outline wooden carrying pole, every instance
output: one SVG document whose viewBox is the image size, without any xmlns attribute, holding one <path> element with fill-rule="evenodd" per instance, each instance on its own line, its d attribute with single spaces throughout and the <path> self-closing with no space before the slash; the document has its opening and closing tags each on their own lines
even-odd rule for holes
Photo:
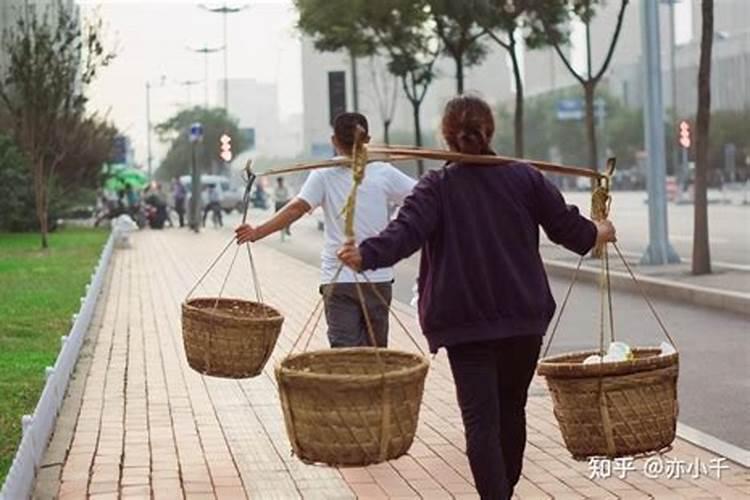
<svg viewBox="0 0 750 500">
<path fill-rule="evenodd" d="M 488 154 L 476 155 L 443 150 L 401 146 L 396 147 L 382 146 L 366 146 L 369 161 L 387 161 L 391 162 L 412 160 L 419 158 L 452 162 L 458 162 L 480 166 L 490 166 L 507 165 L 519 162 L 527 163 L 540 170 L 561 175 L 578 176 L 599 179 L 606 179 L 606 175 L 589 169 L 564 165 L 548 162 L 515 158 Z M 329 160 L 315 162 L 301 163 L 270 170 L 257 175 L 264 176 L 279 175 L 322 168 L 328 168 L 338 166 L 351 166 L 352 159 L 348 157 L 342 157 Z"/>
</svg>

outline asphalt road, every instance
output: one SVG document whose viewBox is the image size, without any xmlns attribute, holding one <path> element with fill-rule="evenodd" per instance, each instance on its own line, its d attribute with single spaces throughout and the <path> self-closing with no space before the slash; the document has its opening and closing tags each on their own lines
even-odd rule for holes
<svg viewBox="0 0 750 500">
<path fill-rule="evenodd" d="M 680 411 L 679 421 L 702 432 L 746 450 L 750 449 L 750 414 L 750 349 L 748 341 L 750 322 L 744 317 L 655 298 L 654 303 L 678 346 L 681 356 L 679 387 Z M 598 345 L 598 330 L 599 292 L 596 287 L 580 282 L 576 286 L 550 353 L 590 349 Z M 633 345 L 658 345 L 664 338 L 641 296 L 617 291 L 614 297 L 616 337 Z M 292 227 L 292 237 L 283 242 L 278 235 L 267 238 L 264 243 L 314 266 L 318 266 L 323 236 L 316 226 L 316 216 L 306 216 Z M 413 256 L 397 265 L 394 298 L 408 304 L 412 297 L 412 287 L 418 273 L 418 256 Z M 558 305 L 562 301 L 568 282 L 552 278 L 550 282 Z M 263 220 L 267 215 L 257 211 L 250 214 L 250 220 Z"/>
<path fill-rule="evenodd" d="M 750 202 L 750 191 L 747 195 L 742 191 L 710 191 L 709 199 L 717 202 L 709 204 L 709 230 L 712 258 L 714 266 L 746 271 L 750 271 L 750 225 L 748 221 L 750 214 L 750 204 L 742 205 L 745 195 Z M 648 212 L 647 193 L 641 192 L 616 191 L 611 194 L 613 198 L 610 216 L 617 228 L 621 249 L 635 256 L 643 255 L 648 244 Z M 682 259 L 690 260 L 692 253 L 694 206 L 668 203 L 668 230 L 670 243 Z M 565 196 L 569 203 L 576 204 L 582 211 L 587 214 L 591 196 L 586 192 L 566 192 Z"/>
</svg>

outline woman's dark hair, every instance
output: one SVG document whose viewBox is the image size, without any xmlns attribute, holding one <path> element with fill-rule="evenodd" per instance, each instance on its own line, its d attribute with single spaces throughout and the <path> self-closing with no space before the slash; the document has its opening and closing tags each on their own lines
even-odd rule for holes
<svg viewBox="0 0 750 500">
<path fill-rule="evenodd" d="M 442 120 L 442 133 L 447 143 L 452 150 L 469 154 L 482 154 L 491 153 L 490 144 L 495 128 L 494 120 L 491 108 L 485 101 L 478 97 L 469 95 L 460 95 L 450 100 L 446 105 Z"/>
<path fill-rule="evenodd" d="M 369 141 L 369 125 L 366 117 L 359 113 L 346 112 L 337 115 L 333 122 L 334 134 L 339 146 L 349 149 L 353 147 L 355 140 L 355 131 L 359 126 L 365 135 L 365 142 Z"/>
</svg>

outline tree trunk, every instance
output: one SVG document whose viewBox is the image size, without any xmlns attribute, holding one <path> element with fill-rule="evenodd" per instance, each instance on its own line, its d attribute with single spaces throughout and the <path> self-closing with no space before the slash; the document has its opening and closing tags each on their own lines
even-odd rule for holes
<svg viewBox="0 0 750 500">
<path fill-rule="evenodd" d="M 351 70 L 352 86 L 352 92 L 353 108 L 354 112 L 359 112 L 359 103 L 358 84 L 357 63 L 357 59 L 355 55 L 350 51 Z"/>
<path fill-rule="evenodd" d="M 511 38 L 510 54 L 514 76 L 516 94 L 515 99 L 514 124 L 514 142 L 515 156 L 521 159 L 524 155 L 524 106 L 523 83 L 520 72 L 517 56 L 515 50 L 515 41 Z"/>
<path fill-rule="evenodd" d="M 417 147 L 422 147 L 422 136 L 421 129 L 420 112 L 421 102 L 412 99 L 413 115 L 414 121 L 415 143 Z M 422 159 L 417 159 L 417 166 L 418 176 L 421 177 L 424 173 L 424 164 Z"/>
<path fill-rule="evenodd" d="M 595 85 L 590 82 L 584 85 L 585 105 L 585 120 L 586 134 L 589 156 L 589 164 L 591 169 L 598 172 L 598 155 L 596 137 L 596 122 L 594 112 L 594 103 Z"/>
<path fill-rule="evenodd" d="M 383 124 L 384 132 L 384 141 L 386 145 L 390 145 L 389 133 L 391 122 L 391 120 L 385 120 Z"/>
<path fill-rule="evenodd" d="M 694 231 L 692 261 L 692 274 L 707 274 L 711 272 L 708 220 L 707 193 L 707 172 L 709 165 L 708 158 L 711 92 L 710 86 L 711 68 L 711 58 L 713 35 L 713 0 L 702 0 L 702 28 L 700 60 L 698 78 L 698 106 L 696 124 L 696 159 L 694 193 Z"/>
<path fill-rule="evenodd" d="M 460 95 L 464 93 L 464 75 L 463 54 L 454 57 L 456 68 L 456 74 L 457 94 Z"/>
</svg>

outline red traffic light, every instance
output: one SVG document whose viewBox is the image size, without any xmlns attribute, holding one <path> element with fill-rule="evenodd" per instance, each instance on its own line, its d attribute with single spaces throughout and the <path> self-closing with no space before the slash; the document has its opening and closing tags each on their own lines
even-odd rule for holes
<svg viewBox="0 0 750 500">
<path fill-rule="evenodd" d="M 233 156 L 231 150 L 231 137 L 225 133 L 220 136 L 220 157 L 226 162 L 230 162 Z"/>
<path fill-rule="evenodd" d="M 690 125 L 688 121 L 682 120 L 679 125 L 679 142 L 682 147 L 686 149 L 689 149 L 692 143 L 691 138 L 691 134 Z"/>
</svg>

